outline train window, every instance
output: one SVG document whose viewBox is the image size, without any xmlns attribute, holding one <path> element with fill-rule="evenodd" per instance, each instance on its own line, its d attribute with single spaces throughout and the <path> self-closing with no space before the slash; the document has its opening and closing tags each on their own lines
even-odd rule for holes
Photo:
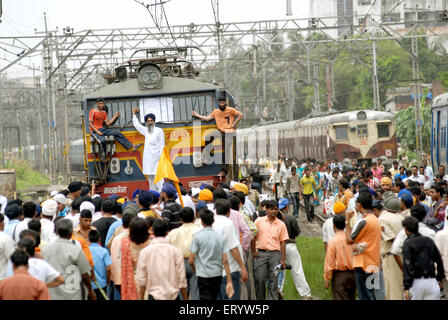
<svg viewBox="0 0 448 320">
<path fill-rule="evenodd" d="M 336 140 L 347 140 L 348 136 L 348 130 L 347 125 L 342 125 L 344 126 L 334 126 L 335 131 L 336 135 Z"/>
<path fill-rule="evenodd" d="M 382 123 L 378 123 L 377 126 L 378 134 L 378 138 L 390 137 L 389 136 L 389 124 Z"/>
<path fill-rule="evenodd" d="M 362 136 L 364 137 L 368 135 L 368 131 L 367 124 L 363 124 L 365 125 L 358 125 L 357 128 L 357 134 L 358 136 Z"/>
</svg>

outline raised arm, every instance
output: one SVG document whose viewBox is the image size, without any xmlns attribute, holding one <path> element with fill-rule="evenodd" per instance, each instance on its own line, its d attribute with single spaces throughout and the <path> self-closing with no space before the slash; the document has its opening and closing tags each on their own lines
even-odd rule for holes
<svg viewBox="0 0 448 320">
<path fill-rule="evenodd" d="M 231 125 L 232 128 L 235 128 L 239 121 L 243 119 L 244 117 L 243 113 L 239 112 L 238 111 L 238 115 L 235 120 Z"/>
<path fill-rule="evenodd" d="M 137 117 L 137 113 L 139 112 L 139 108 L 138 107 L 134 107 L 132 110 L 133 118 L 132 116 L 132 121 L 134 126 L 139 133 L 143 135 L 147 132 L 146 128 L 142 125 L 140 123 Z"/>
<path fill-rule="evenodd" d="M 211 114 L 207 116 L 203 116 L 199 114 L 195 111 L 192 111 L 192 116 L 196 117 L 202 120 L 203 121 L 207 121 L 207 122 L 212 120 L 213 118 Z"/>
</svg>

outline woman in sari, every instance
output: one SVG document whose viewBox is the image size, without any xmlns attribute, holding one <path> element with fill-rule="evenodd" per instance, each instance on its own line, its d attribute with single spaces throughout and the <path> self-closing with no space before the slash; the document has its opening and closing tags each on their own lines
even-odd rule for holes
<svg viewBox="0 0 448 320">
<path fill-rule="evenodd" d="M 148 246 L 151 240 L 149 230 L 150 226 L 147 220 L 140 218 L 136 218 L 130 223 L 129 232 L 129 236 L 122 237 L 121 250 L 121 300 L 138 300 L 138 289 L 135 281 L 136 269 L 139 255 L 141 250 Z"/>
</svg>

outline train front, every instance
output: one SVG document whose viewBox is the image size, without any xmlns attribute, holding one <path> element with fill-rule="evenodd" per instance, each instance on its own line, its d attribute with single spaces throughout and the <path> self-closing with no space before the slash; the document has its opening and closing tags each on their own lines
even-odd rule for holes
<svg viewBox="0 0 448 320">
<path fill-rule="evenodd" d="M 89 111 L 96 107 L 96 101 L 99 96 L 104 99 L 109 120 L 118 110 L 121 116 L 109 127 L 119 131 L 133 144 L 144 143 L 145 138 L 132 125 L 132 107 L 139 107 L 140 111 L 138 115 L 140 123 L 144 123 L 144 116 L 152 112 L 156 117 L 156 127 L 162 128 L 176 175 L 187 190 L 193 187 L 198 187 L 203 183 L 216 185 L 219 181 L 218 175 L 222 168 L 221 161 L 213 161 L 221 158 L 223 150 L 215 121 L 204 122 L 192 117 L 192 110 L 202 115 L 209 115 L 217 106 L 216 96 L 219 87 L 192 79 L 197 74 L 191 64 L 178 56 L 165 55 L 144 59 L 130 61 L 126 64 L 114 69 L 114 76 L 107 77 L 110 84 L 86 96 L 82 104 L 84 116 L 83 122 L 85 146 L 84 154 L 89 183 L 95 183 L 97 193 L 105 197 L 114 194 L 131 198 L 134 190 L 139 189 L 149 190 L 148 178 L 143 174 L 143 146 L 136 151 L 127 150 L 118 142 L 106 137 L 106 148 L 101 148 L 89 129 Z M 233 98 L 227 94 L 228 105 L 233 105 Z"/>
</svg>

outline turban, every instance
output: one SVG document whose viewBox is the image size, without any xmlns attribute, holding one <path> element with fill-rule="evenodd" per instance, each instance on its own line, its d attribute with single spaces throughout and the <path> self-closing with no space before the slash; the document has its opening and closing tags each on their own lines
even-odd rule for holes
<svg viewBox="0 0 448 320">
<path fill-rule="evenodd" d="M 392 181 L 391 179 L 387 177 L 383 177 L 380 182 L 381 185 L 392 185 Z"/>
<path fill-rule="evenodd" d="M 74 181 L 76 182 L 71 182 L 68 186 L 69 193 L 70 191 L 71 193 L 79 191 L 82 187 L 83 185 L 81 181 Z"/>
<path fill-rule="evenodd" d="M 138 195 L 138 199 L 140 203 L 143 207 L 147 208 L 152 204 L 153 200 L 153 196 L 150 192 L 145 190 L 141 190 Z"/>
<path fill-rule="evenodd" d="M 208 208 L 206 203 L 203 201 L 198 201 L 198 203 L 196 205 L 196 211 L 199 211 L 204 208 Z"/>
<path fill-rule="evenodd" d="M 175 188 L 172 184 L 168 183 L 165 183 L 162 188 L 162 192 L 164 192 L 166 193 L 168 197 L 176 197 L 177 199 L 177 192 Z"/>
<path fill-rule="evenodd" d="M 156 119 L 156 118 L 154 114 L 152 113 L 148 113 L 150 114 L 145 115 L 144 119 L 145 121 L 145 122 L 149 119 L 147 118 L 151 118 L 154 122 Z"/>
<path fill-rule="evenodd" d="M 95 214 L 95 205 L 89 201 L 85 201 L 81 203 L 80 208 L 80 212 L 82 212 L 84 210 L 89 210 L 93 216 L 94 212 Z"/>
<path fill-rule="evenodd" d="M 201 189 L 199 188 L 193 187 L 192 189 L 191 187 L 191 192 L 192 196 L 196 196 L 195 195 L 200 193 Z"/>
<path fill-rule="evenodd" d="M 152 193 L 154 197 L 159 198 L 160 198 L 160 193 L 155 190 L 150 190 L 148 191 Z"/>
<path fill-rule="evenodd" d="M 59 203 L 65 205 L 67 204 L 67 200 L 65 196 L 62 194 L 58 194 L 54 196 L 53 200 L 54 200 Z"/>
<path fill-rule="evenodd" d="M 333 210 L 335 214 L 339 214 L 346 210 L 346 206 L 340 201 L 336 201 L 334 205 L 333 206 Z"/>
<path fill-rule="evenodd" d="M 133 193 L 132 196 L 132 200 L 134 200 L 136 196 L 140 193 L 141 190 L 140 189 L 136 189 Z"/>
<path fill-rule="evenodd" d="M 198 199 L 202 201 L 213 201 L 213 194 L 210 190 L 206 189 L 203 189 L 199 194 L 199 195 Z"/>
<path fill-rule="evenodd" d="M 55 190 L 51 191 L 51 192 L 50 196 L 53 197 L 58 194 L 58 191 Z"/>
<path fill-rule="evenodd" d="M 54 200 L 47 200 L 42 203 L 42 214 L 45 216 L 53 216 L 57 213 L 57 209 L 58 203 Z"/>
<path fill-rule="evenodd" d="M 112 199 L 113 201 L 117 201 L 119 198 L 119 196 L 115 194 L 113 194 L 109 196 L 108 199 Z"/>
<path fill-rule="evenodd" d="M 246 185 L 242 183 L 235 183 L 233 186 L 233 188 L 234 190 L 243 192 L 246 196 L 247 195 L 249 191 L 247 185 Z"/>
<path fill-rule="evenodd" d="M 125 202 L 125 198 L 119 198 L 117 201 L 118 203 L 123 204 Z"/>
<path fill-rule="evenodd" d="M 21 213 L 21 209 L 16 203 L 12 203 L 12 204 L 7 205 L 5 209 L 5 214 L 8 218 L 12 217 L 13 219 L 17 218 L 20 214 Z"/>
</svg>

